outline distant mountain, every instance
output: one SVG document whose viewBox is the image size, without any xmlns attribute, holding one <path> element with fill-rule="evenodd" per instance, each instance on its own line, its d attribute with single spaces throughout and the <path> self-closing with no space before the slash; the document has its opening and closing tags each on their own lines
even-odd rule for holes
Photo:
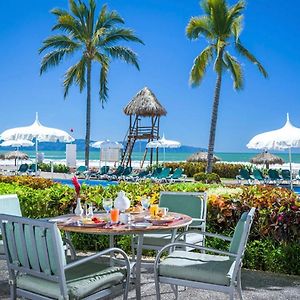
<svg viewBox="0 0 300 300">
<path fill-rule="evenodd" d="M 49 142 L 42 142 L 41 144 L 40 142 L 38 147 L 40 152 L 45 151 L 65 151 L 66 147 L 65 143 L 55 142 L 57 143 Z M 170 153 L 192 153 L 200 151 L 205 151 L 207 150 L 203 148 L 184 145 L 183 145 L 179 148 L 172 148 L 168 149 L 169 154 Z M 134 147 L 134 151 L 144 151 L 146 146 L 147 142 L 143 141 L 137 141 Z M 85 145 L 85 140 L 83 139 L 76 139 L 74 143 L 77 145 L 77 151 L 84 151 Z M 33 147 L 27 147 L 23 149 L 26 150 L 35 150 L 35 149 L 34 145 Z M 11 147 L 2 147 L 1 151 L 2 150 L 10 150 L 13 148 Z M 99 151 L 99 149 L 93 148 L 91 146 L 90 151 Z"/>
</svg>

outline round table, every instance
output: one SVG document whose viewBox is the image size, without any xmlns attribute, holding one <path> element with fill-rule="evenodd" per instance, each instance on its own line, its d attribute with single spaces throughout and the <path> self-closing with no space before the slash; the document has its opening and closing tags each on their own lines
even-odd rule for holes
<svg viewBox="0 0 300 300">
<path fill-rule="evenodd" d="M 82 225 L 78 222 L 81 218 L 74 215 L 69 215 L 56 217 L 51 220 L 53 221 L 57 221 L 58 228 L 68 233 L 73 232 L 80 233 L 110 235 L 110 247 L 113 247 L 113 239 L 114 235 L 137 235 L 137 248 L 135 268 L 136 272 L 135 284 L 136 286 L 136 297 L 138 300 L 141 299 L 141 272 L 142 254 L 142 250 L 144 234 L 157 231 L 172 231 L 172 237 L 175 237 L 178 228 L 186 228 L 192 223 L 192 218 L 186 215 L 177 213 L 173 213 L 169 212 L 167 216 L 173 216 L 174 218 L 173 222 L 166 223 L 159 225 L 154 225 L 150 223 L 148 227 L 138 228 L 132 225 L 111 224 L 107 223 L 108 224 L 104 226 L 90 225 Z M 108 216 L 104 214 L 95 214 L 95 216 L 102 218 L 102 219 Z M 134 215 L 135 219 L 138 215 Z"/>
</svg>

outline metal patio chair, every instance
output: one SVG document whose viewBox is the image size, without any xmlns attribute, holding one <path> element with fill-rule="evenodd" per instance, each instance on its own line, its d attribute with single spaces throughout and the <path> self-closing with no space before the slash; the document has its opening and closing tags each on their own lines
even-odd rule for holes
<svg viewBox="0 0 300 300">
<path fill-rule="evenodd" d="M 190 287 L 227 293 L 230 299 L 234 299 L 234 293 L 236 285 L 240 297 L 242 300 L 241 277 L 241 273 L 242 261 L 250 229 L 254 218 L 255 208 L 251 208 L 250 212 L 243 213 L 236 227 L 232 238 L 216 234 L 206 233 L 204 234 L 209 237 L 219 238 L 223 240 L 230 241 L 230 245 L 228 251 L 221 251 L 216 249 L 193 245 L 188 243 L 176 242 L 168 245 L 161 249 L 156 258 L 155 263 L 155 280 L 157 300 L 160 300 L 160 283 L 171 284 L 174 288 L 176 299 L 178 298 L 178 286 Z M 168 255 L 165 259 L 161 260 L 162 254 L 168 249 L 176 249 Z M 200 252 L 189 252 L 182 250 L 186 247 L 202 251 Z M 185 231 L 182 235 L 186 234 Z"/>
<path fill-rule="evenodd" d="M 11 299 L 16 299 L 16 297 L 22 297 L 29 299 L 51 300 L 56 299 L 65 300 L 78 299 L 93 300 L 108 296 L 123 290 L 123 299 L 127 299 L 130 276 L 130 267 L 129 260 L 125 252 L 117 248 L 111 248 L 87 257 L 67 263 L 60 233 L 55 223 L 43 220 L 36 220 L 0 214 L 0 221 L 7 261 Z M 118 254 L 123 258 L 122 265 L 117 266 L 115 260 L 113 266 L 109 264 L 110 259 L 103 256 L 112 254 Z"/>
</svg>

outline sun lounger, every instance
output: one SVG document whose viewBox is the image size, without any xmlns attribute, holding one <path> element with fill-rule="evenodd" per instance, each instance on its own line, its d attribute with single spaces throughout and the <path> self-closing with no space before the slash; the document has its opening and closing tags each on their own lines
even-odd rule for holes
<svg viewBox="0 0 300 300">
<path fill-rule="evenodd" d="M 150 178 L 153 180 L 157 182 L 167 182 L 167 178 L 170 176 L 171 168 L 167 167 L 168 168 L 163 168 L 163 169 L 156 177 Z"/>
<path fill-rule="evenodd" d="M 89 171 L 88 176 L 89 179 L 101 179 L 101 175 L 102 176 L 107 174 L 109 170 L 109 166 L 102 166 L 99 171 L 94 172 L 96 171 Z"/>
<path fill-rule="evenodd" d="M 174 174 L 172 174 L 167 177 L 167 181 L 170 182 L 178 182 L 185 181 L 185 180 L 187 176 L 184 173 L 183 175 L 184 170 L 181 168 L 176 168 L 173 173 Z"/>
<path fill-rule="evenodd" d="M 236 178 L 239 184 L 242 184 L 242 180 L 246 180 L 248 184 L 252 184 L 254 181 L 254 177 L 250 175 L 249 171 L 246 169 L 241 169 L 239 173 L 240 174 L 236 176 Z"/>
<path fill-rule="evenodd" d="M 85 166 L 79 166 L 76 170 L 75 174 L 77 177 L 81 177 L 86 178 L 88 173 L 88 168 Z"/>
<path fill-rule="evenodd" d="M 255 180 L 259 181 L 259 183 L 266 183 L 267 179 L 267 178 L 264 177 L 262 172 L 260 172 L 262 171 L 258 169 L 254 169 L 253 172 L 252 176 L 253 176 Z"/>
<path fill-rule="evenodd" d="M 152 171 L 153 172 L 149 174 L 144 177 L 144 179 L 146 178 L 150 179 L 151 178 L 155 178 L 162 172 L 162 168 L 161 167 L 157 167 Z"/>
<path fill-rule="evenodd" d="M 18 171 L 17 169 L 16 175 L 25 175 L 29 174 L 27 172 L 29 168 L 29 165 L 26 163 L 20 165 Z"/>
<path fill-rule="evenodd" d="M 284 179 L 280 176 L 278 171 L 274 169 L 269 169 L 268 172 L 269 179 L 269 183 L 274 183 L 278 185 L 278 184 L 282 183 L 283 180 Z"/>
<path fill-rule="evenodd" d="M 141 170 L 141 171 L 137 173 L 133 173 L 128 176 L 126 176 L 125 180 L 130 181 L 137 181 L 137 180 L 145 178 L 149 173 L 149 170 Z"/>
<path fill-rule="evenodd" d="M 114 172 L 110 173 L 107 174 L 103 176 L 103 179 L 111 180 L 115 180 L 120 176 L 121 176 L 124 171 L 124 167 L 122 166 L 118 166 L 118 167 Z"/>
</svg>

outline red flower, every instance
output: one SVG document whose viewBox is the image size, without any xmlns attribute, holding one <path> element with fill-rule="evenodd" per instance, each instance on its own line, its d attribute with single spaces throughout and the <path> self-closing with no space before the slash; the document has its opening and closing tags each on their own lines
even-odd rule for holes
<svg viewBox="0 0 300 300">
<path fill-rule="evenodd" d="M 74 186 L 77 196 L 79 197 L 80 193 L 80 189 L 81 187 L 79 182 L 78 181 L 77 177 L 75 175 L 72 179 L 72 182 Z"/>
<path fill-rule="evenodd" d="M 281 213 L 278 217 L 278 221 L 281 222 L 282 222 L 284 218 L 282 214 Z"/>
</svg>

